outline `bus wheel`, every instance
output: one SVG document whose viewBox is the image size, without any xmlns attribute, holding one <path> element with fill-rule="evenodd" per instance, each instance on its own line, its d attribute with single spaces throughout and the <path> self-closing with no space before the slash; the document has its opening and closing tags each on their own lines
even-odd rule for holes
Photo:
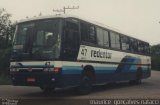
<svg viewBox="0 0 160 105">
<path fill-rule="evenodd" d="M 54 92 L 55 88 L 52 86 L 53 87 L 47 86 L 40 86 L 40 89 L 45 93 L 49 93 Z"/>
<path fill-rule="evenodd" d="M 141 84 L 142 83 L 142 79 L 141 81 L 142 77 L 143 73 L 142 74 L 142 69 L 140 68 L 138 68 L 136 74 L 136 82 L 137 84 Z"/>
<path fill-rule="evenodd" d="M 78 88 L 78 93 L 82 95 L 87 94 L 89 94 L 91 92 L 92 88 L 92 83 L 91 78 L 87 77 L 89 76 L 84 75 L 81 80 L 80 84 Z"/>
</svg>

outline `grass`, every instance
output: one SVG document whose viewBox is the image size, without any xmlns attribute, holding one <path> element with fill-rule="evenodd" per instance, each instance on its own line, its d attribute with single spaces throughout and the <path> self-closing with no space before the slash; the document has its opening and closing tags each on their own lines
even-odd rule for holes
<svg viewBox="0 0 160 105">
<path fill-rule="evenodd" d="M 10 76 L 7 76 L 3 74 L 1 74 L 0 77 L 0 85 L 11 85 L 11 81 L 9 77 Z"/>
</svg>

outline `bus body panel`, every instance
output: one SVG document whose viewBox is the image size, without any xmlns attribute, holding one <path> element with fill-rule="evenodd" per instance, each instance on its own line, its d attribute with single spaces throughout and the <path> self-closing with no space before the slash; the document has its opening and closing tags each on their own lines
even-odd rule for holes
<svg viewBox="0 0 160 105">
<path fill-rule="evenodd" d="M 95 75 L 95 84 L 102 84 L 111 82 L 122 81 L 136 80 L 137 72 L 140 68 L 142 73 L 141 79 L 149 78 L 151 74 L 151 59 L 148 52 L 137 52 L 128 47 L 130 50 L 125 50 L 121 48 L 128 46 L 124 41 L 122 45 L 122 39 L 117 41 L 120 41 L 119 49 L 112 48 L 111 39 L 111 32 L 117 32 L 109 28 L 104 27 L 99 24 L 95 24 L 78 18 L 70 17 L 64 17 L 56 18 L 56 21 L 53 17 L 49 18 L 34 20 L 29 20 L 24 22 L 20 22 L 20 28 L 22 28 L 24 32 L 20 32 L 19 37 L 26 38 L 26 43 L 23 43 L 23 40 L 19 39 L 18 40 L 20 44 L 22 43 L 23 45 L 15 45 L 13 48 L 13 56 L 10 65 L 10 71 L 12 80 L 14 85 L 25 86 L 49 86 L 53 85 L 58 88 L 77 86 L 80 84 L 82 75 L 85 67 L 90 66 L 93 68 Z M 108 46 L 104 46 L 98 45 L 98 34 L 97 30 L 100 29 L 99 31 L 104 31 L 103 34 L 108 32 L 108 38 L 109 42 L 107 42 Z M 144 45 L 144 49 L 147 51 L 145 45 L 149 47 L 147 43 L 131 37 L 123 35 L 120 33 L 118 33 L 119 38 L 126 37 L 132 41 L 133 39 L 137 42 L 137 46 L 141 41 Z M 80 34 L 90 33 L 91 38 L 87 37 L 87 41 L 84 43 L 83 37 L 86 37 Z M 48 40 L 53 37 L 54 35 L 57 41 L 55 41 L 54 46 L 50 45 L 52 41 Z M 32 43 L 26 46 L 25 44 L 31 41 Z M 52 27 L 55 27 L 54 31 L 53 32 Z M 29 37 L 26 36 L 31 33 Z M 20 35 L 24 33 L 23 37 Z M 93 39 L 92 41 L 88 40 L 89 39 Z M 129 46 L 130 46 L 131 42 L 129 42 Z M 46 44 L 48 44 L 48 49 L 46 45 Z M 46 25 L 50 24 L 50 26 Z M 70 37 L 74 37 L 70 39 Z M 49 43 L 45 43 L 48 41 Z M 34 24 L 33 26 L 32 21 Z"/>
<path fill-rule="evenodd" d="M 130 59 L 132 62 L 128 63 L 128 61 L 126 62 L 100 62 L 94 61 L 96 62 L 90 61 L 85 62 L 84 58 L 83 61 L 78 60 L 74 62 L 70 61 L 56 61 L 30 62 L 11 62 L 11 69 L 17 69 L 12 71 L 16 71 L 16 72 L 12 74 L 14 78 L 15 85 L 33 85 L 38 86 L 48 84 L 53 84 L 57 87 L 61 87 L 76 86 L 80 83 L 80 79 L 85 66 L 90 65 L 94 68 L 96 76 L 96 84 L 100 84 L 105 83 L 120 81 L 132 80 L 136 79 L 136 71 L 140 66 L 143 72 L 142 78 L 146 78 L 150 76 L 150 65 L 146 64 L 146 60 L 143 59 L 146 58 L 142 56 L 143 60 L 140 62 L 136 62 L 139 61 L 139 56 L 137 59 L 135 54 L 134 56 L 134 60 Z M 57 74 L 53 73 L 53 69 L 59 67 L 57 68 L 61 68 L 61 70 L 60 74 Z M 37 79 L 35 81 L 37 82 L 32 81 L 27 83 L 27 78 L 33 78 Z M 123 61 L 123 59 L 121 56 L 115 61 Z M 147 56 L 146 59 L 150 59 Z M 32 71 L 28 71 L 31 69 L 32 67 Z M 50 65 L 45 65 L 48 63 Z M 55 79 L 54 80 L 54 81 L 51 80 Z M 22 66 L 19 65 L 21 64 Z"/>
</svg>

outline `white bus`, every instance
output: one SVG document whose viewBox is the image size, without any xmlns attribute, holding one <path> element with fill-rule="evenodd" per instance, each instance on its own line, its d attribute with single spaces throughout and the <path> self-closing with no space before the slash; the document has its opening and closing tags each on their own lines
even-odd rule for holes
<svg viewBox="0 0 160 105">
<path fill-rule="evenodd" d="M 149 55 L 149 43 L 137 39 L 124 34 L 111 28 L 101 24 L 77 17 L 64 15 L 60 15 L 58 16 L 39 17 L 37 18 L 29 19 L 19 22 L 16 29 L 12 53 L 10 67 L 10 71 L 13 84 L 17 86 L 36 86 L 40 87 L 43 91 L 52 91 L 56 88 L 73 87 L 77 87 L 78 91 L 82 94 L 86 94 L 91 92 L 93 85 L 97 84 L 101 84 L 120 81 L 130 81 L 130 83 L 140 83 L 142 79 L 150 77 L 151 73 L 151 59 Z"/>
</svg>

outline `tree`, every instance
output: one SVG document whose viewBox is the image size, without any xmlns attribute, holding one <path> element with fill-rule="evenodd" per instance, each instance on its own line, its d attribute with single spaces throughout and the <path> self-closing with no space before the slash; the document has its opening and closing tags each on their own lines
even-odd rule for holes
<svg viewBox="0 0 160 105">
<path fill-rule="evenodd" d="M 0 43 L 1 41 L 0 46 L 1 49 L 7 48 L 11 43 L 12 38 L 13 40 L 13 36 L 15 28 L 15 23 L 12 23 L 11 19 L 10 21 L 11 14 L 7 13 L 7 11 L 3 8 L 1 9 L 0 10 Z"/>
<path fill-rule="evenodd" d="M 151 53 L 152 55 L 156 55 L 160 56 L 160 44 L 156 44 L 158 45 L 153 45 L 151 48 Z"/>
<path fill-rule="evenodd" d="M 160 70 L 160 44 L 155 45 L 151 46 L 151 50 L 152 64 L 152 69 L 159 70 Z"/>
<path fill-rule="evenodd" d="M 0 7 L 0 75 L 3 74 L 8 74 L 9 70 L 10 55 L 11 43 L 12 41 L 15 28 L 15 23 L 12 22 L 10 18 L 11 17 L 11 13 L 10 15 L 4 8 L 1 9 Z"/>
</svg>

